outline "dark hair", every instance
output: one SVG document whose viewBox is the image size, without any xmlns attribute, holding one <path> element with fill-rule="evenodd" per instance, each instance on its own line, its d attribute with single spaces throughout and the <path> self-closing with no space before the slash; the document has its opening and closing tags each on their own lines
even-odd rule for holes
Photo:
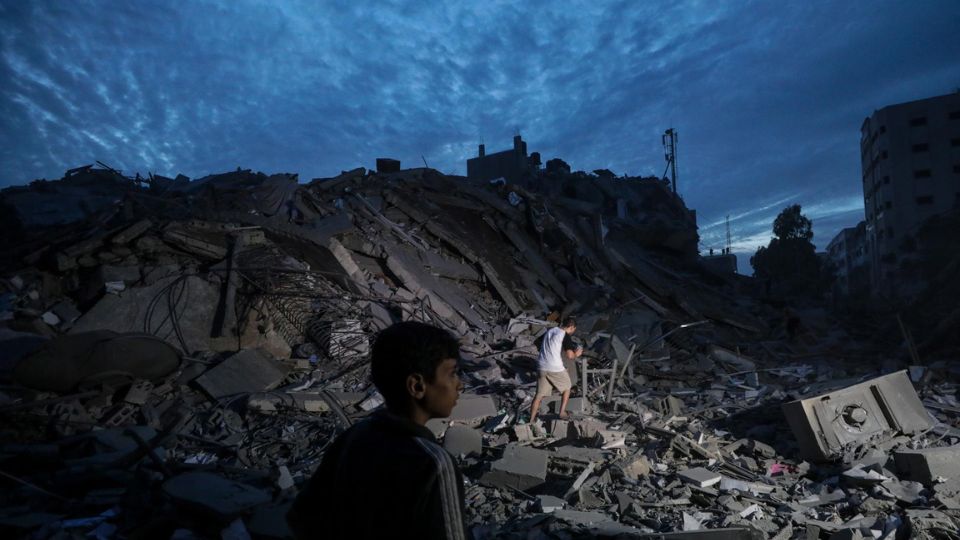
<svg viewBox="0 0 960 540">
<path fill-rule="evenodd" d="M 564 328 L 572 326 L 576 327 L 576 320 L 573 316 L 569 316 L 565 318 L 564 318 L 561 325 L 561 328 Z"/>
<path fill-rule="evenodd" d="M 380 332 L 373 346 L 371 358 L 371 380 L 383 397 L 389 407 L 404 407 L 407 396 L 405 387 L 407 376 L 420 373 L 428 382 L 433 382 L 437 368 L 443 360 L 451 358 L 458 359 L 460 354 L 458 340 L 448 331 L 428 324 L 412 321 L 407 321 L 394 324 Z"/>
</svg>

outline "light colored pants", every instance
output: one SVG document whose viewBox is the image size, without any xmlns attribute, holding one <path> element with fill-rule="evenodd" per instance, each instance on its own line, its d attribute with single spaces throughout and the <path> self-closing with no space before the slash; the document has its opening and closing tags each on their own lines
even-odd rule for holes
<svg viewBox="0 0 960 540">
<path fill-rule="evenodd" d="M 555 388 L 560 394 L 567 391 L 572 387 L 569 375 L 566 370 L 558 372 L 539 371 L 539 375 L 535 399 L 545 397 L 550 395 Z"/>
</svg>

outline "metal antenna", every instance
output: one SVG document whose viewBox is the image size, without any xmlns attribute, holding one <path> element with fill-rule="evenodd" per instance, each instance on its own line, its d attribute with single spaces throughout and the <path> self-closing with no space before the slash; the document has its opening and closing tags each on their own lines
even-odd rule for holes
<svg viewBox="0 0 960 540">
<path fill-rule="evenodd" d="M 670 171 L 672 188 L 673 192 L 677 193 L 677 170 L 676 166 L 677 160 L 677 151 L 678 134 L 674 128 L 668 128 L 662 136 L 662 141 L 665 153 L 665 158 L 667 162 L 667 169 L 665 170 L 664 177 L 666 176 L 666 170 Z"/>
<path fill-rule="evenodd" d="M 729 215 L 726 215 L 726 246 L 725 250 L 726 254 L 730 254 L 732 247 L 732 239 L 731 235 Z"/>
</svg>

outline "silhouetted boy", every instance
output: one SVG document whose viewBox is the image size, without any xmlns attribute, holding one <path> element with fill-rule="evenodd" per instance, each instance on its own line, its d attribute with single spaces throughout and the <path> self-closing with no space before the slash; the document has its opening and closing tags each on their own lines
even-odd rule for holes
<svg viewBox="0 0 960 540">
<path fill-rule="evenodd" d="M 373 347 L 371 362 L 371 379 L 384 398 L 387 407 L 341 434 L 326 452 L 318 469 L 295 501 L 287 517 L 295 537 L 299 539 L 372 539 L 376 538 L 467 539 L 463 512 L 463 489 L 461 473 L 450 455 L 436 443 L 432 432 L 424 426 L 428 419 L 449 417 L 462 388 L 458 373 L 459 346 L 457 340 L 447 331 L 419 322 L 401 322 L 381 331 Z"/>
</svg>

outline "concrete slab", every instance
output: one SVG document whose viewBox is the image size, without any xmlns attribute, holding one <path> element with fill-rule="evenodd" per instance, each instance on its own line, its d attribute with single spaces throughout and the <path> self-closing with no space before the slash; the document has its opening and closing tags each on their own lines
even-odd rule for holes
<svg viewBox="0 0 960 540">
<path fill-rule="evenodd" d="M 702 529 L 694 531 L 688 531 L 665 533 L 642 534 L 631 536 L 636 540 L 762 540 L 766 538 L 766 535 L 758 529 L 747 527 L 739 527 L 735 528 L 709 529 Z"/>
<path fill-rule="evenodd" d="M 553 450 L 554 454 L 560 457 L 573 459 L 586 462 L 602 461 L 607 453 L 598 448 L 593 448 L 573 446 L 561 446 Z"/>
<path fill-rule="evenodd" d="M 250 349 L 234 354 L 201 375 L 194 382 L 214 399 L 248 393 L 273 389 L 281 383 L 287 372 L 286 368 L 256 349 Z"/>
<path fill-rule="evenodd" d="M 720 483 L 722 476 L 718 474 L 701 467 L 688 469 L 678 472 L 678 477 L 685 482 L 700 487 L 708 487 Z"/>
<path fill-rule="evenodd" d="M 894 453 L 894 459 L 900 478 L 920 482 L 928 486 L 934 484 L 939 476 L 948 480 L 960 478 L 960 444 L 955 446 L 898 451 Z"/>
<path fill-rule="evenodd" d="M 589 414 L 591 410 L 591 403 L 587 398 L 581 397 L 571 397 L 568 402 L 567 412 L 575 414 Z M 553 414 L 558 414 L 561 400 L 561 396 L 557 395 L 552 395 L 544 398 L 541 403 L 541 412 L 546 411 Z"/>
<path fill-rule="evenodd" d="M 565 501 L 561 498 L 549 495 L 537 495 L 536 506 L 537 511 L 545 513 L 551 513 L 557 510 L 562 510 L 565 506 Z"/>
<path fill-rule="evenodd" d="M 173 477 L 163 484 L 163 491 L 176 501 L 186 505 L 203 508 L 224 517 L 237 515 L 256 506 L 270 502 L 272 497 L 269 492 L 254 488 L 248 485 L 226 479 L 218 475 L 204 472 L 190 472 Z"/>
<path fill-rule="evenodd" d="M 117 332 L 147 332 L 157 336 L 178 348 L 182 348 L 171 321 L 176 319 L 184 340 L 190 352 L 210 349 L 210 339 L 216 307 L 220 296 L 218 287 L 199 277 L 193 276 L 184 277 L 172 276 L 159 280 L 151 286 L 128 288 L 120 295 L 106 295 L 79 319 L 70 330 L 69 334 L 105 329 Z"/>
<path fill-rule="evenodd" d="M 522 491 L 538 486 L 546 481 L 548 462 L 550 453 L 546 451 L 520 446 L 515 443 L 511 443 L 505 447 L 503 457 L 492 464 L 490 470 L 481 477 L 481 483 L 494 487 L 518 489 Z"/>
<path fill-rule="evenodd" d="M 481 432 L 476 429 L 465 426 L 454 425 L 447 429 L 444 436 L 443 446 L 449 453 L 455 456 L 481 455 L 482 451 L 482 437 Z"/>
</svg>

